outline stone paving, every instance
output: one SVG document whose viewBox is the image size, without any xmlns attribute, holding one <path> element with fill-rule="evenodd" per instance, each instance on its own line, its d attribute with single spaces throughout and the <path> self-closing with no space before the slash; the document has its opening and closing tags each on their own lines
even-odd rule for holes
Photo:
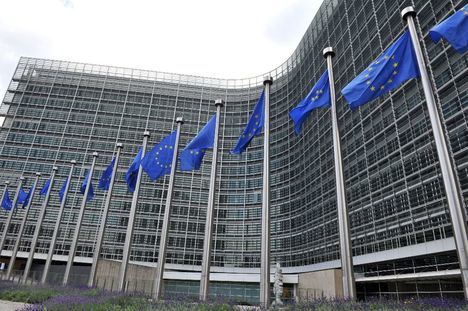
<svg viewBox="0 0 468 311">
<path fill-rule="evenodd" d="M 27 304 L 23 303 L 0 300 L 0 310 L 3 311 L 14 311 L 19 310 L 23 308 L 29 304 Z"/>
</svg>

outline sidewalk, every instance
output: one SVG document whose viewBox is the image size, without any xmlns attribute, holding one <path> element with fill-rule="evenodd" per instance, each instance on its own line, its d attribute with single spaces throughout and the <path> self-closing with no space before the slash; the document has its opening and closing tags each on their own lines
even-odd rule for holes
<svg viewBox="0 0 468 311">
<path fill-rule="evenodd" d="M 27 306 L 28 304 L 23 303 L 0 300 L 0 310 L 3 311 L 14 311 L 19 310 Z"/>
</svg>

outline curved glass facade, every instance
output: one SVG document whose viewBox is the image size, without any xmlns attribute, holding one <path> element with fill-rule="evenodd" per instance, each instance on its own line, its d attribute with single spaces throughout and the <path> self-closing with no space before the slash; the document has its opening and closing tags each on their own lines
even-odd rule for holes
<svg viewBox="0 0 468 311">
<path fill-rule="evenodd" d="M 339 246 L 330 112 L 327 108 L 314 111 L 304 125 L 302 136 L 295 136 L 288 113 L 304 97 L 326 68 L 322 50 L 329 45 L 335 48 L 334 69 L 337 93 L 337 111 L 342 139 L 343 160 L 354 256 L 360 256 L 453 237 L 452 230 L 433 137 L 420 80 L 412 80 L 393 92 L 352 112 L 339 91 L 399 36 L 405 27 L 399 11 L 411 4 L 419 11 L 416 27 L 424 36 L 422 46 L 428 62 L 465 205 L 468 200 L 468 133 L 467 56 L 459 54 L 446 44 L 434 44 L 427 37 L 428 30 L 463 5 L 463 1 L 325 0 L 292 56 L 281 66 L 268 73 L 274 80 L 271 92 L 271 238 L 272 262 L 304 271 L 313 270 L 314 265 L 336 262 L 339 258 Z M 0 131 L 0 180 L 16 180 L 23 172 L 30 187 L 36 170 L 48 176 L 54 164 L 60 168 L 36 252 L 47 252 L 59 203 L 58 192 L 68 173 L 69 161 L 75 159 L 78 163 L 60 230 L 56 254 L 67 255 L 80 205 L 79 185 L 95 151 L 99 152 L 96 169 L 99 176 L 111 159 L 116 141 L 122 142 L 124 146 L 105 236 L 103 256 L 109 259 L 121 260 L 131 201 L 124 179 L 125 172 L 140 146 L 145 129 L 150 131 L 149 147 L 154 145 L 175 128 L 175 116 L 184 116 L 180 146 L 185 146 L 215 112 L 214 99 L 221 98 L 226 103 L 222 109 L 212 265 L 227 268 L 258 268 L 260 264 L 261 206 L 263 145 L 261 138 L 255 138 L 243 155 L 230 154 L 262 90 L 263 75 L 247 79 L 226 80 L 96 65 L 28 58 L 21 58 L 0 110 L 6 121 Z M 210 170 L 211 151 L 208 151 L 200 172 L 177 172 L 169 236 L 167 262 L 189 270 L 201 263 Z M 145 176 L 142 184 L 130 261 L 155 263 L 157 259 L 168 177 L 152 182 Z M 77 257 L 91 257 L 104 200 L 104 192 L 96 190 L 96 198 L 87 205 L 77 249 Z M 41 201 L 37 197 L 19 250 L 28 252 Z M 11 250 L 19 227 L 21 211 L 19 211 L 7 236 L 6 249 Z"/>
</svg>

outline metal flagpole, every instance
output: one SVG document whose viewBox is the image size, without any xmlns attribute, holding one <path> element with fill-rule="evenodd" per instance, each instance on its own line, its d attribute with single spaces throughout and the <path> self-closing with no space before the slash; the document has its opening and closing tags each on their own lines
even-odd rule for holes
<svg viewBox="0 0 468 311">
<path fill-rule="evenodd" d="M 118 278 L 118 291 L 125 291 L 125 280 L 127 272 L 133 234 L 134 221 L 135 221 L 139 194 L 142 175 L 142 168 L 140 164 L 138 171 L 137 179 L 136 181 L 135 190 L 133 194 L 131 207 L 127 229 L 126 234 L 122 260 Z M 142 156 L 141 154 L 142 160 L 145 155 L 147 146 L 148 139 L 150 135 L 149 131 L 145 131 L 143 135 Z"/>
<path fill-rule="evenodd" d="M 89 173 L 85 178 L 90 178 L 87 182 L 83 196 L 82 202 L 77 221 L 74 232 L 72 243 L 69 251 L 67 264 L 63 278 L 62 284 L 67 286 L 68 282 L 70 273 L 72 268 L 79 236 L 80 231 L 86 205 L 87 201 L 87 197 L 92 183 L 92 178 L 96 160 L 98 156 L 97 151 L 92 153 L 93 158 Z"/>
<path fill-rule="evenodd" d="M 76 162 L 75 160 L 71 160 L 71 166 L 66 186 L 64 190 L 63 198 L 60 205 L 52 237 L 47 255 L 46 262 L 44 267 L 42 276 L 41 280 L 41 284 L 47 283 L 46 282 L 52 260 L 59 229 L 63 214 L 64 210 L 69 189 L 71 184 L 71 180 Z M 50 184 L 49 193 L 52 186 Z"/>
<path fill-rule="evenodd" d="M 356 294 L 353 267 L 353 261 L 350 234 L 348 212 L 345 190 L 343 172 L 341 145 L 338 123 L 333 70 L 332 59 L 335 55 L 332 47 L 328 47 L 323 50 L 323 55 L 326 59 L 329 78 L 331 106 L 333 140 L 334 148 L 335 175 L 336 183 L 339 233 L 340 241 L 340 252 L 342 272 L 343 292 L 344 299 L 356 299 Z"/>
<path fill-rule="evenodd" d="M 208 202 L 206 217 L 206 226 L 205 230 L 203 254 L 200 285 L 200 300 L 206 301 L 207 299 L 209 288 L 210 267 L 211 259 L 212 237 L 212 227 L 213 223 L 216 180 L 217 167 L 219 126 L 220 124 L 221 108 L 224 102 L 220 99 L 215 100 L 216 110 L 216 121 L 214 138 L 212 163 L 210 179 Z"/>
<path fill-rule="evenodd" d="M 22 279 L 22 283 L 26 283 L 27 278 L 34 258 L 34 254 L 38 239 L 38 238 L 47 207 L 54 181 L 55 175 L 58 169 L 55 165 L 52 170 L 52 174 L 51 174 L 49 187 L 47 191 L 45 199 L 41 208 L 39 216 L 37 222 L 32 240 L 28 257 Z"/>
<path fill-rule="evenodd" d="M 169 230 L 170 220 L 170 209 L 172 201 L 173 187 L 178 158 L 178 146 L 180 135 L 180 129 L 183 122 L 183 117 L 176 117 L 177 126 L 177 130 L 172 161 L 171 170 L 166 201 L 164 214 L 163 225 L 162 229 L 159 249 L 158 260 L 156 270 L 156 276 L 154 282 L 153 293 L 153 297 L 156 301 L 161 297 L 161 293 L 162 287 L 164 270 L 166 254 L 167 242 L 167 238 Z"/>
<path fill-rule="evenodd" d="M 412 6 L 403 9 L 401 13 L 403 19 L 407 21 L 408 27 L 416 56 L 421 77 L 422 83 L 435 141 L 448 203 L 458 256 L 465 298 L 468 299 L 468 239 L 465 215 L 459 187 L 457 183 L 448 149 L 447 144 L 438 110 L 435 103 L 435 99 L 418 36 L 415 26 L 414 19 L 416 12 Z"/>
<path fill-rule="evenodd" d="M 24 179 L 22 175 L 19 179 L 19 181 L 12 205 L 12 207 L 8 214 L 8 216 L 5 224 L 0 243 L 0 257 L 3 250 L 6 238 L 11 221 L 13 213 L 14 209 L 15 211 L 16 203 L 18 198 L 19 192 L 22 186 Z"/>
<path fill-rule="evenodd" d="M 117 151 L 116 153 L 114 166 L 112 172 L 111 178 L 107 195 L 102 216 L 95 248 L 93 253 L 93 257 L 91 269 L 88 281 L 88 287 L 92 287 L 95 283 L 95 279 L 96 275 L 98 261 L 102 245 L 108 213 L 110 205 L 115 178 L 116 175 L 121 151 L 123 146 L 121 142 L 116 144 Z"/>
<path fill-rule="evenodd" d="M 27 204 L 20 227 L 18 234 L 12 253 L 8 267 L 6 278 L 9 279 L 13 270 L 14 265 L 16 260 L 17 254 L 22 237 L 26 223 L 28 217 L 32 202 L 34 198 L 34 193 L 36 189 L 41 173 L 37 172 L 36 173 L 36 178 L 33 186 L 30 190 L 31 195 Z"/>
<path fill-rule="evenodd" d="M 270 166 L 269 156 L 270 150 L 269 151 L 270 123 L 270 88 L 273 82 L 272 77 L 265 77 L 263 82 L 264 86 L 264 101 L 265 99 L 264 108 L 264 147 L 263 170 L 263 184 L 262 207 L 262 219 L 261 256 L 260 279 L 260 304 L 264 307 L 268 307 L 270 302 L 270 186 L 269 182 Z"/>
</svg>

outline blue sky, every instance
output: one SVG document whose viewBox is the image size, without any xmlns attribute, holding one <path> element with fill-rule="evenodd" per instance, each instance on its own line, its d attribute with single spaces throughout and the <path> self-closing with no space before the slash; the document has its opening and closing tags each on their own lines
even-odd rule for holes
<svg viewBox="0 0 468 311">
<path fill-rule="evenodd" d="M 293 52 L 321 4 L 322 0 L 195 0 L 148 1 L 138 0 L 128 1 L 108 0 L 11 0 L 0 2 L 0 97 L 4 94 L 20 56 L 26 56 L 101 64 L 222 78 L 242 78 L 259 75 L 272 69 L 284 62 Z"/>
</svg>

